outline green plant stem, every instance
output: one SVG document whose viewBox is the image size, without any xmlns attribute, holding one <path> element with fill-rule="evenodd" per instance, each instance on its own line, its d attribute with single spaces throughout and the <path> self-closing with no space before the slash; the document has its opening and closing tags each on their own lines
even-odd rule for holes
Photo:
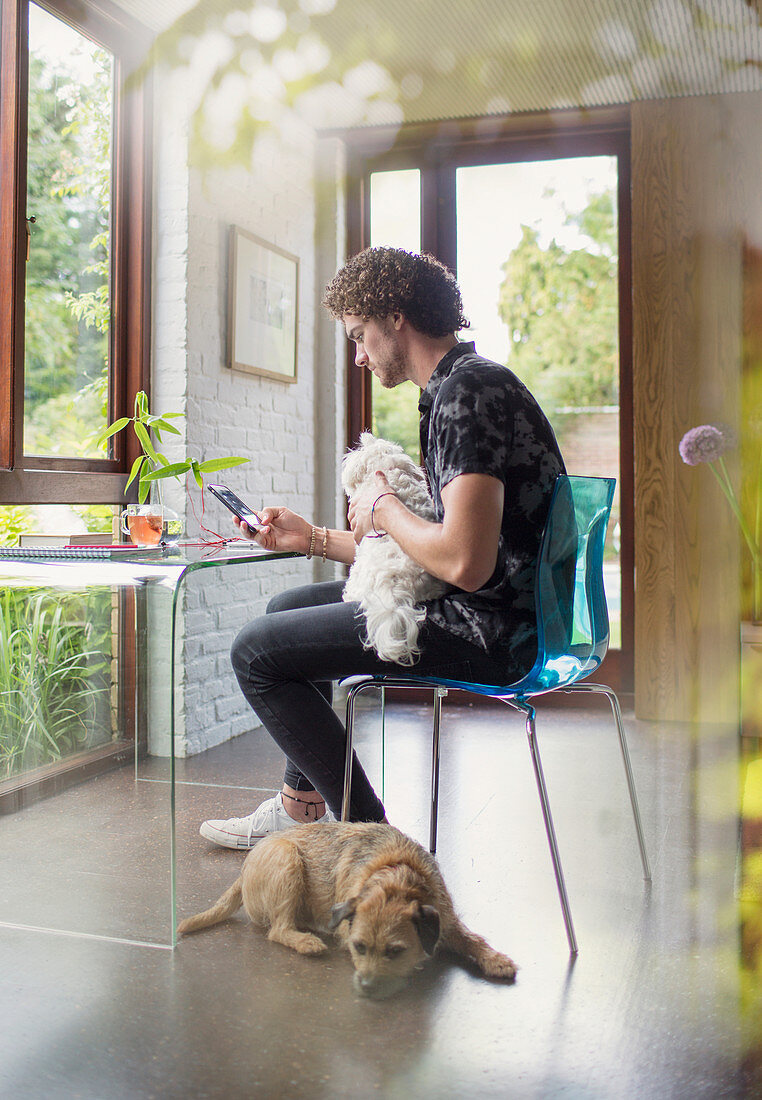
<svg viewBox="0 0 762 1100">
<path fill-rule="evenodd" d="M 757 467 L 757 507 L 754 514 L 754 542 L 760 547 L 760 536 L 762 536 L 762 446 Z M 762 618 L 762 571 L 756 563 L 753 570 L 752 583 L 753 587 L 752 600 L 753 613 L 755 623 L 759 623 Z"/>
<path fill-rule="evenodd" d="M 710 462 L 708 465 L 718 482 L 736 517 L 750 552 L 757 566 L 762 564 L 762 554 L 755 542 L 740 508 L 723 459 L 721 456 L 717 461 L 722 471 L 722 477 Z"/>
<path fill-rule="evenodd" d="M 755 520 L 755 527 L 756 539 L 752 534 L 740 507 L 723 458 L 719 457 L 717 461 L 721 471 L 716 470 L 713 463 L 708 463 L 709 468 L 716 479 L 726 498 L 736 518 L 752 558 L 753 614 L 756 621 L 759 617 L 760 609 L 759 595 L 760 591 L 760 573 L 762 569 L 762 555 L 759 542 L 759 506 Z"/>
</svg>

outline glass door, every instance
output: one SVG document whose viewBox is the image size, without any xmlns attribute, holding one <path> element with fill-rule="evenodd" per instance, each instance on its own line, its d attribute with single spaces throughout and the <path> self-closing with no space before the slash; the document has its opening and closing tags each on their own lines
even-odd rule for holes
<svg viewBox="0 0 762 1100">
<path fill-rule="evenodd" d="M 632 691 L 634 628 L 634 573 L 629 176 L 629 133 L 627 119 L 606 119 L 601 127 L 573 124 L 566 131 L 556 118 L 535 130 L 496 125 L 498 137 L 466 129 L 460 139 L 431 130 L 376 155 L 362 135 L 352 160 L 349 218 L 351 253 L 372 244 L 432 252 L 457 275 L 471 328 L 460 333 L 463 340 L 475 340 L 477 352 L 512 369 L 537 397 L 555 429 L 569 473 L 616 477 L 617 488 L 604 565 L 611 629 L 611 649 L 605 677 L 618 691 Z M 384 391 L 376 386 L 359 401 L 350 399 L 350 439 L 368 424 L 380 435 L 398 440 L 417 459 L 417 388 Z M 367 384 L 350 370 L 350 390 Z"/>
<path fill-rule="evenodd" d="M 421 252 L 421 172 L 417 169 L 400 169 L 372 173 L 370 177 L 370 245 L 401 248 L 411 252 Z M 418 398 L 421 390 L 412 382 L 407 381 L 391 390 L 383 388 L 374 374 L 371 380 L 372 431 L 375 435 L 400 443 L 414 461 L 419 463 L 420 457 Z"/>
<path fill-rule="evenodd" d="M 569 473 L 613 477 L 620 481 L 617 171 L 617 157 L 597 156 L 461 167 L 456 170 L 456 220 L 457 274 L 471 328 L 464 336 L 475 341 L 478 353 L 509 367 L 535 395 L 554 427 Z M 621 647 L 621 506 L 616 494 L 604 566 L 613 648 Z"/>
</svg>

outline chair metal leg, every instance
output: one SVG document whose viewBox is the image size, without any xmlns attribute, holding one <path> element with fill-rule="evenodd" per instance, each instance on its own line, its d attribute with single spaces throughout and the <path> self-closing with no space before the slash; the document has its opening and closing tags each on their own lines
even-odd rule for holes
<svg viewBox="0 0 762 1100">
<path fill-rule="evenodd" d="M 386 690 L 383 686 L 380 688 L 381 706 L 381 801 L 385 803 L 385 771 L 386 749 Z"/>
<path fill-rule="evenodd" d="M 382 737 L 385 737 L 385 685 L 366 679 L 353 684 L 348 687 L 346 705 L 346 741 L 344 779 L 341 820 L 348 821 L 351 796 L 351 789 L 355 704 L 355 698 L 362 690 L 376 688 L 382 690 Z M 442 700 L 449 693 L 445 687 L 435 687 L 434 692 L 434 720 L 432 744 L 431 797 L 430 814 L 430 850 L 433 854 L 436 850 L 438 820 L 439 770 Z M 392 681 L 392 686 L 409 688 L 415 686 L 405 681 Z"/>
<path fill-rule="evenodd" d="M 347 693 L 346 710 L 346 740 L 344 782 L 341 817 L 341 821 L 349 821 L 349 811 L 351 796 L 351 789 L 353 749 L 354 714 L 355 697 L 368 683 L 359 683 L 349 688 Z"/>
<path fill-rule="evenodd" d="M 434 715 L 432 747 L 431 796 L 430 821 L 430 851 L 433 855 L 436 851 L 438 819 L 439 771 L 440 755 L 440 740 L 442 701 L 448 692 L 446 688 L 436 687 L 434 691 Z"/>
<path fill-rule="evenodd" d="M 651 871 L 646 848 L 641 818 L 629 751 L 620 707 L 617 695 L 613 690 L 605 685 L 594 684 L 577 684 L 565 690 L 569 693 L 576 692 L 586 692 L 606 695 L 611 706 L 618 734 L 621 752 L 624 765 L 645 880 L 651 882 Z"/>
<path fill-rule="evenodd" d="M 516 704 L 526 715 L 526 730 L 529 743 L 547 836 L 550 848 L 556 881 L 565 924 L 570 953 L 574 956 L 578 954 L 578 947 L 557 842 L 541 760 L 537 743 L 535 723 L 535 709 L 529 704 Z"/>
</svg>

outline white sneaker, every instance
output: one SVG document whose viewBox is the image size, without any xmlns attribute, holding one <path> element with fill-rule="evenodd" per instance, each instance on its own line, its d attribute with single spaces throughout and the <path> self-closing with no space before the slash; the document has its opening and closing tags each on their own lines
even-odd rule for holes
<svg viewBox="0 0 762 1100">
<path fill-rule="evenodd" d="M 205 820 L 200 827 L 200 835 L 220 846 L 236 849 L 251 849 L 257 841 L 270 834 L 288 829 L 300 823 L 291 818 L 284 807 L 281 792 L 265 801 L 251 814 L 245 817 L 222 820 Z M 317 823 L 335 822 L 336 818 L 327 808 L 325 814 L 316 820 Z"/>
</svg>

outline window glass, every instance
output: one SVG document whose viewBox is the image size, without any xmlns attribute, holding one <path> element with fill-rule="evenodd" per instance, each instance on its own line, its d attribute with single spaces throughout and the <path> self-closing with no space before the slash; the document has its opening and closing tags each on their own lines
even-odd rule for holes
<svg viewBox="0 0 762 1100">
<path fill-rule="evenodd" d="M 373 172 L 370 178 L 370 222 L 371 242 L 372 246 L 387 246 L 419 252 L 421 245 L 420 173 L 419 169 Z"/>
<path fill-rule="evenodd" d="M 610 155 L 464 167 L 457 170 L 457 268 L 466 313 L 473 326 L 462 335 L 475 341 L 478 352 L 511 368 L 536 396 L 554 427 L 569 473 L 616 477 L 620 482 L 619 405 L 617 158 Z M 618 487 L 607 542 L 604 573 L 613 648 L 621 643 L 620 508 Z"/>
<path fill-rule="evenodd" d="M 420 170 L 415 169 L 372 173 L 370 180 L 370 238 L 372 246 L 388 246 L 419 253 L 421 245 Z M 375 435 L 400 443 L 417 463 L 420 458 L 418 398 L 420 391 L 413 382 L 406 382 L 391 390 L 382 388 L 374 374 L 372 378 L 372 429 Z"/>
<path fill-rule="evenodd" d="M 122 507 L 105 504 L 65 504 L 51 505 L 19 504 L 0 506 L 0 546 L 16 546 L 22 538 L 28 546 L 34 543 L 42 545 L 48 540 L 63 540 L 71 537 L 82 538 L 89 534 L 98 534 L 104 537 L 88 541 L 99 542 L 111 542 L 113 535 L 118 542 L 118 526 L 113 526 Z"/>
<path fill-rule="evenodd" d="M 15 587 L 7 584 L 0 593 L 0 780 L 17 778 L 40 767 L 61 763 L 75 754 L 109 744 L 121 737 L 117 711 L 119 669 L 120 604 L 115 592 L 102 587 L 76 591 L 43 586 Z M 73 539 L 90 542 L 112 542 L 119 508 L 106 505 L 0 506 L 0 545 L 15 546 L 20 544 L 53 547 Z"/>
<path fill-rule="evenodd" d="M 93 439 L 107 422 L 109 347 L 111 315 L 110 292 L 114 59 L 111 54 L 34 4 L 30 4 L 27 196 L 29 247 L 26 275 L 25 326 L 24 454 L 81 458 L 105 457 L 105 451 L 96 449 Z"/>
<path fill-rule="evenodd" d="M 79 590 L 29 586 L 7 586 L 0 590 L 0 705 L 2 709 L 2 728 L 0 732 L 0 782 L 61 762 L 74 755 L 112 742 L 120 737 L 117 712 L 118 596 L 102 586 Z"/>
</svg>

